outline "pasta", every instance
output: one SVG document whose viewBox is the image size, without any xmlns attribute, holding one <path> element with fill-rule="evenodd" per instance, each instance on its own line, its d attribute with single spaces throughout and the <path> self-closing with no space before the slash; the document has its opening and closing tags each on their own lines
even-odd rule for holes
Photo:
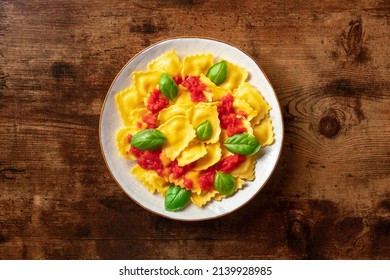
<svg viewBox="0 0 390 280">
<path fill-rule="evenodd" d="M 249 74 L 245 69 L 226 60 L 217 61 L 212 54 L 204 53 L 187 56 L 182 59 L 172 50 L 156 58 L 149 63 L 146 71 L 132 72 L 132 86 L 116 94 L 116 103 L 125 127 L 118 131 L 116 137 L 119 155 L 138 162 L 130 172 L 152 193 L 158 193 L 165 197 L 165 206 L 167 211 L 177 211 L 169 208 L 172 197 L 169 193 L 173 185 L 180 187 L 179 191 L 189 193 L 188 200 L 201 208 L 212 201 L 219 201 L 244 188 L 246 180 L 254 180 L 255 176 L 254 170 L 261 146 L 273 145 L 274 139 L 273 127 L 269 114 L 271 108 L 256 88 L 247 82 Z M 180 209 L 187 205 L 185 200 L 181 205 Z"/>
</svg>

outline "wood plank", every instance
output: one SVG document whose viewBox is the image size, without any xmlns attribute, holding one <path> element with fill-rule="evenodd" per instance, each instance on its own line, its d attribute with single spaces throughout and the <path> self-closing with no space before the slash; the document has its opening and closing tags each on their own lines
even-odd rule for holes
<svg viewBox="0 0 390 280">
<path fill-rule="evenodd" d="M 0 188 L 0 259 L 310 259 L 390 259 L 390 145 L 388 140 L 390 136 L 390 2 L 361 0 L 353 3 L 330 0 L 317 2 L 307 1 L 225 1 L 223 12 L 218 1 L 117 1 L 34 1 L 1 1 L 0 6 Z M 250 202 L 238 211 L 220 219 L 193 223 L 186 223 L 165 219 L 148 212 L 127 197 L 109 174 L 100 151 L 98 126 L 101 108 L 108 88 L 118 72 L 128 60 L 144 48 L 161 40 L 179 36 L 195 36 L 215 38 L 237 46 L 255 59 L 273 84 L 282 108 L 285 126 L 285 139 L 282 156 L 275 172 L 263 190 Z"/>
</svg>

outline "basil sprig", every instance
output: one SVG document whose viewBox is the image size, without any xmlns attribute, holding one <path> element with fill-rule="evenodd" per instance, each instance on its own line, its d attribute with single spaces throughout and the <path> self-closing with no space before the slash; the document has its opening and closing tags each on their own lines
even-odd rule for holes
<svg viewBox="0 0 390 280">
<path fill-rule="evenodd" d="M 176 211 L 181 209 L 186 206 L 190 199 L 191 191 L 190 191 L 179 186 L 178 186 L 173 185 L 168 188 L 165 198 L 164 207 L 165 205 L 165 210 L 170 211 Z"/>
<path fill-rule="evenodd" d="M 168 73 L 163 73 L 160 75 L 159 84 L 159 88 L 162 94 L 163 95 L 167 98 L 172 101 L 176 98 L 178 91 L 178 87 L 174 80 L 172 78 Z"/>
<path fill-rule="evenodd" d="M 156 129 L 145 129 L 133 135 L 130 142 L 131 146 L 132 146 L 141 150 L 149 150 L 153 151 L 158 149 L 159 148 L 164 144 L 167 139 L 165 135 L 160 131 Z"/>
<path fill-rule="evenodd" d="M 223 60 L 219 62 L 210 67 L 206 75 L 209 79 L 217 85 L 219 85 L 223 83 L 226 79 L 228 74 L 228 65 L 226 61 L 224 60 Z"/>
<path fill-rule="evenodd" d="M 196 134 L 199 139 L 203 141 L 209 140 L 212 135 L 212 127 L 210 122 L 208 121 L 210 120 L 207 120 L 202 123 L 196 128 Z"/>
<path fill-rule="evenodd" d="M 214 181 L 214 186 L 217 191 L 222 194 L 226 195 L 230 195 L 234 192 L 236 184 L 235 181 L 234 177 L 231 174 L 223 173 L 217 171 L 216 174 Z"/>
<path fill-rule="evenodd" d="M 255 137 L 247 133 L 242 133 L 240 134 L 236 134 L 227 139 L 224 143 L 224 145 L 228 151 L 241 155 L 246 155 L 244 156 L 256 154 L 260 149 L 261 145 Z"/>
</svg>

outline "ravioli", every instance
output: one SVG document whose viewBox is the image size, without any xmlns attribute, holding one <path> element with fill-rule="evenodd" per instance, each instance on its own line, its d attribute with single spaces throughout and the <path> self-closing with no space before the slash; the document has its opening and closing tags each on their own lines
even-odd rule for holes
<svg viewBox="0 0 390 280">
<path fill-rule="evenodd" d="M 116 94 L 116 103 L 124 126 L 116 134 L 118 152 L 121 156 L 137 163 L 130 171 L 151 193 L 158 193 L 165 197 L 169 188 L 173 185 L 186 189 L 193 204 L 202 207 L 211 202 L 226 199 L 245 187 L 247 181 L 254 180 L 256 160 L 262 153 L 253 154 L 245 156 L 228 151 L 224 145 L 229 136 L 245 132 L 255 138 L 261 146 L 271 145 L 275 142 L 273 126 L 268 112 L 272 109 L 257 89 L 247 81 L 249 76 L 249 72 L 240 66 L 227 61 L 228 69 L 223 81 L 218 85 L 214 83 L 213 74 L 207 75 L 209 68 L 218 63 L 212 54 L 203 53 L 186 56 L 181 60 L 175 51 L 171 50 L 153 59 L 147 66 L 147 70 L 132 72 L 132 85 Z M 230 174 L 233 182 L 228 197 L 221 189 L 214 186 L 215 172 Z M 164 139 L 158 138 L 146 138 L 141 141 L 131 141 L 137 137 L 139 132 L 154 135 L 163 135 Z M 160 79 L 163 73 L 167 73 L 169 84 L 163 84 L 160 89 Z M 148 141 L 148 150 L 140 147 Z M 155 142 L 159 145 L 152 149 Z"/>
<path fill-rule="evenodd" d="M 180 166 L 184 166 L 194 162 L 201 158 L 208 153 L 204 143 L 197 141 L 193 141 L 188 144 L 188 145 L 180 154 L 177 158 L 178 164 Z"/>
<path fill-rule="evenodd" d="M 182 64 L 180 60 L 175 51 L 170 51 L 166 53 L 157 58 L 148 64 L 148 70 L 153 72 L 154 71 L 163 71 L 168 73 L 172 76 L 177 76 L 181 74 Z"/>
<path fill-rule="evenodd" d="M 248 77 L 248 72 L 244 69 L 243 68 L 229 62 L 228 63 L 228 74 L 226 79 L 225 82 L 220 85 L 221 87 L 226 89 L 230 91 L 231 92 L 246 81 Z"/>
<path fill-rule="evenodd" d="M 130 115 L 134 110 L 144 106 L 143 105 L 143 98 L 139 95 L 138 95 L 136 90 L 134 86 L 131 87 L 120 92 L 116 95 L 116 100 L 117 106 L 119 110 L 123 121 L 126 126 L 131 125 L 132 121 L 130 117 Z"/>
<path fill-rule="evenodd" d="M 159 119 L 160 123 L 164 123 L 168 121 L 171 118 L 175 116 L 186 116 L 187 111 L 191 106 L 191 104 L 186 104 L 176 103 L 160 111 L 159 115 L 158 116 L 158 121 Z"/>
<path fill-rule="evenodd" d="M 196 166 L 192 169 L 198 171 L 202 170 L 205 170 L 210 167 L 217 163 L 221 158 L 221 151 L 220 144 L 218 141 L 217 143 L 206 145 L 206 154 L 200 158 L 196 161 Z"/>
<path fill-rule="evenodd" d="M 206 103 L 200 102 L 188 109 L 186 113 L 186 117 L 190 122 L 194 128 L 196 128 L 205 121 L 209 121 L 211 125 L 212 129 L 212 133 L 210 139 L 203 141 L 206 143 L 212 143 L 210 144 L 216 143 L 219 139 L 220 131 L 221 133 L 220 122 L 218 116 L 218 111 L 216 106 L 210 103 Z"/>
<path fill-rule="evenodd" d="M 244 100 L 251 108 L 257 112 L 257 116 L 256 116 L 252 119 L 252 123 L 254 124 L 258 124 L 268 113 L 268 112 L 271 108 L 265 100 L 261 95 L 253 86 L 248 83 L 243 83 L 234 91 L 233 95 L 238 98 Z"/>
<path fill-rule="evenodd" d="M 206 74 L 209 68 L 213 65 L 214 61 L 214 58 L 212 54 L 197 54 L 199 55 L 185 56 L 183 60 L 183 64 L 182 75 L 185 76 L 198 76 L 201 74 Z"/>
<path fill-rule="evenodd" d="M 175 160 L 178 155 L 186 148 L 191 141 L 196 136 L 195 131 L 190 123 L 186 117 L 182 116 L 174 116 L 157 128 L 166 135 L 167 139 L 166 143 L 163 148 L 163 151 L 171 161 Z"/>
<path fill-rule="evenodd" d="M 146 98 L 150 92 L 151 92 L 157 87 L 155 86 L 159 83 L 160 75 L 164 72 L 162 71 L 142 71 L 138 72 L 134 72 L 133 75 L 134 86 L 137 93 L 139 95 L 138 98 Z"/>
<path fill-rule="evenodd" d="M 268 146 L 274 143 L 274 135 L 273 126 L 271 121 L 269 117 L 267 116 L 259 124 L 254 127 L 254 135 L 259 141 L 262 146 Z"/>
</svg>

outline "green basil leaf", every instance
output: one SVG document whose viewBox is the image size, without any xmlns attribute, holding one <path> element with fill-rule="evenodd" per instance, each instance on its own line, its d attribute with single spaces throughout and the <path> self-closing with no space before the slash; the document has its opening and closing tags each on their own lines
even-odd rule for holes
<svg viewBox="0 0 390 280">
<path fill-rule="evenodd" d="M 217 191 L 222 194 L 226 195 L 230 195 L 234 192 L 236 184 L 235 181 L 234 177 L 231 174 L 223 173 L 217 171 L 216 174 L 214 181 L 214 186 Z"/>
<path fill-rule="evenodd" d="M 226 61 L 223 60 L 219 62 L 210 67 L 206 75 L 209 79 L 217 85 L 219 85 L 223 83 L 226 79 L 228 74 L 228 65 Z"/>
<path fill-rule="evenodd" d="M 165 205 L 165 210 L 170 211 L 176 211 L 181 209 L 185 206 L 186 206 L 190 199 L 191 191 L 188 190 L 180 187 L 181 186 L 175 186 L 173 185 L 168 188 L 165 198 L 164 207 Z"/>
<path fill-rule="evenodd" d="M 140 131 L 133 135 L 130 142 L 131 146 L 143 150 L 152 150 L 150 151 L 156 150 L 162 146 L 165 142 L 167 138 L 166 137 L 162 132 L 156 129 L 146 129 L 141 131 Z"/>
<path fill-rule="evenodd" d="M 196 128 L 196 134 L 199 139 L 203 141 L 209 140 L 212 135 L 212 128 L 211 123 L 207 120 L 202 123 Z"/>
<path fill-rule="evenodd" d="M 168 73 L 163 73 L 160 75 L 159 84 L 159 88 L 162 94 L 163 95 L 167 98 L 172 101 L 176 98 L 178 91 L 178 87 L 174 80 L 172 78 Z"/>
<path fill-rule="evenodd" d="M 224 145 L 228 151 L 241 155 L 246 155 L 244 156 L 256 154 L 259 150 L 260 150 L 261 146 L 257 139 L 251 135 L 247 133 L 243 133 L 241 134 L 236 134 L 229 138 L 224 142 Z"/>
</svg>

